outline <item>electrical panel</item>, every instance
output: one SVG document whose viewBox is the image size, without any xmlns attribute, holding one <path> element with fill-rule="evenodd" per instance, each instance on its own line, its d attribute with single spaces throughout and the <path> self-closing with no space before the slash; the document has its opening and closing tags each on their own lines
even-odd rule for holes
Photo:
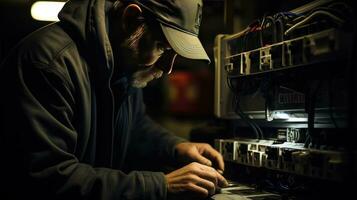
<svg viewBox="0 0 357 200">
<path fill-rule="evenodd" d="M 225 119 L 238 119 L 243 118 L 237 112 L 237 108 L 249 118 L 269 121 L 276 120 L 300 122 L 306 122 L 308 117 L 308 107 L 312 100 L 316 121 L 327 126 L 345 126 L 346 122 L 349 97 L 348 72 L 350 65 L 353 37 L 353 33 L 350 27 L 348 12 L 344 10 L 338 10 L 342 4 L 331 1 L 316 1 L 320 3 L 306 6 L 308 10 L 298 9 L 288 12 L 283 12 L 270 16 L 265 16 L 262 20 L 258 20 L 239 33 L 228 35 L 218 35 L 215 40 L 215 93 L 214 112 L 217 117 Z M 321 2 L 331 2 L 325 5 Z M 345 12 L 343 16 L 337 14 Z M 317 6 L 312 9 L 311 5 Z"/>
<path fill-rule="evenodd" d="M 215 140 L 215 147 L 223 156 L 225 160 L 236 163 L 250 166 L 286 172 L 309 177 L 332 180 L 337 181 L 341 181 L 346 178 L 349 164 L 348 153 L 335 150 L 322 150 L 307 148 L 305 148 L 303 143 L 286 142 L 282 143 L 276 143 L 272 140 L 255 140 L 242 138 L 238 139 L 219 139 Z"/>
<path fill-rule="evenodd" d="M 215 59 L 215 92 L 214 113 L 220 120 L 228 122 L 231 137 L 216 138 L 214 142 L 216 148 L 222 155 L 227 164 L 243 167 L 233 171 L 233 175 L 248 173 L 248 179 L 255 179 L 255 184 L 277 191 L 298 194 L 306 193 L 310 189 L 309 195 L 319 194 L 323 191 L 327 199 L 335 190 L 342 193 L 349 184 L 349 177 L 357 174 L 355 167 L 357 150 L 352 136 L 354 132 L 350 131 L 353 114 L 351 110 L 355 105 L 352 99 L 355 67 L 355 34 L 354 10 L 346 1 L 327 0 L 312 2 L 290 11 L 284 11 L 263 17 L 254 21 L 242 31 L 234 34 L 219 34 L 215 39 L 214 51 Z M 324 188 L 329 188 L 328 193 Z"/>
</svg>

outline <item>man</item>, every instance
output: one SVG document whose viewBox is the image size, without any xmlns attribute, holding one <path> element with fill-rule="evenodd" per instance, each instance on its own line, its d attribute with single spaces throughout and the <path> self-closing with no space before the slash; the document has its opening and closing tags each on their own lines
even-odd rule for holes
<svg viewBox="0 0 357 200">
<path fill-rule="evenodd" d="M 0 88 L 2 92 L 1 103 L 1 132 L 2 171 L 2 199 L 72 199 L 168 199 L 172 197 L 191 197 L 204 198 L 214 193 L 216 187 L 225 185 L 226 181 L 218 171 L 223 172 L 224 166 L 222 156 L 207 144 L 191 143 L 173 135 L 153 122 L 145 113 L 141 89 L 149 81 L 171 71 L 176 53 L 188 58 L 209 60 L 197 37 L 201 18 L 202 0 L 146 0 L 109 2 L 104 0 L 73 0 L 66 3 L 59 15 L 60 22 L 49 25 L 30 35 L 16 47 L 1 67 Z M 187 165 L 168 173 L 145 171 L 133 171 L 132 161 L 143 158 L 165 164 L 174 162 Z"/>
</svg>

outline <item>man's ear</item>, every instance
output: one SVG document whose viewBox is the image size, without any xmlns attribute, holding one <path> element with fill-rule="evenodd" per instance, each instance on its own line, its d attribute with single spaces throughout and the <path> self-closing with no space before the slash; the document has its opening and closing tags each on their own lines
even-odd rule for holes
<svg viewBox="0 0 357 200">
<path fill-rule="evenodd" d="M 136 4 L 129 4 L 124 10 L 122 16 L 122 25 L 123 30 L 130 33 L 131 32 L 135 31 L 142 22 L 142 21 L 139 20 L 142 18 L 142 9 Z"/>
</svg>

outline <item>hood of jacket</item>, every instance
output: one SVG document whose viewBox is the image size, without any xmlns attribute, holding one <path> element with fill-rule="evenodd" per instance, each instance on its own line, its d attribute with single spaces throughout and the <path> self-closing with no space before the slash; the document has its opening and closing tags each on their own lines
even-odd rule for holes
<svg viewBox="0 0 357 200">
<path fill-rule="evenodd" d="M 85 46 L 86 50 L 91 52 L 91 55 L 96 55 L 96 57 L 94 58 L 100 70 L 105 72 L 105 77 L 110 79 L 113 70 L 114 62 L 113 57 L 113 53 L 109 39 L 106 27 L 106 12 L 105 10 L 106 0 L 71 0 L 66 3 L 63 8 L 60 12 L 58 16 L 61 22 L 66 25 L 71 32 L 80 41 L 76 41 L 81 43 Z"/>
</svg>

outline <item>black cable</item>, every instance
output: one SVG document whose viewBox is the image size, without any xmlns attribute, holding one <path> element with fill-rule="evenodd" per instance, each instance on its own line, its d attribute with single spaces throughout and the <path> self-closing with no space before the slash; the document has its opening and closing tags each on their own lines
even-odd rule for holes
<svg viewBox="0 0 357 200">
<path fill-rule="evenodd" d="M 282 18 L 278 18 L 276 21 L 277 33 L 277 42 L 281 42 L 284 41 L 284 30 L 285 32 L 284 25 L 284 20 Z"/>
<path fill-rule="evenodd" d="M 313 10 L 312 9 L 309 13 L 309 15 L 317 11 L 325 11 L 337 16 L 342 18 L 347 19 L 349 16 L 348 17 L 349 13 L 345 13 L 338 9 L 335 9 L 331 7 L 320 7 L 318 8 L 317 8 Z"/>
<path fill-rule="evenodd" d="M 314 128 L 315 122 L 315 108 L 317 92 L 320 87 L 321 83 L 319 80 L 317 84 L 311 84 L 311 88 L 309 92 L 306 96 L 306 110 L 308 114 L 308 134 L 307 141 L 305 141 L 305 147 L 308 147 L 310 142 L 310 144 L 314 144 L 316 143 L 315 126 Z M 306 142 L 310 141 L 309 142 L 309 143 Z"/>
<path fill-rule="evenodd" d="M 328 11 L 322 10 L 316 10 L 316 11 L 302 19 L 302 20 L 297 22 L 290 27 L 290 28 L 286 30 L 284 34 L 287 35 L 303 26 L 311 27 L 306 25 L 313 23 L 312 22 L 324 24 L 328 26 L 329 28 L 333 24 L 329 23 L 331 22 L 338 27 L 342 27 L 345 23 L 345 20 L 339 17 Z M 324 20 L 321 20 L 321 18 L 322 16 Z M 328 21 L 325 20 L 326 18 Z"/>
<path fill-rule="evenodd" d="M 247 36 L 254 31 L 252 30 L 255 29 L 259 26 L 260 26 L 260 20 L 258 19 L 256 20 L 247 26 L 250 28 L 245 32 L 243 38 L 243 42 L 241 50 L 243 50 L 240 52 L 244 52 L 248 50 L 247 47 Z"/>
<path fill-rule="evenodd" d="M 241 109 L 239 103 L 239 95 L 236 88 L 232 85 L 231 80 L 230 78 L 227 78 L 227 84 L 231 91 L 232 91 L 233 95 L 232 107 L 234 111 L 247 125 L 253 129 L 257 139 L 263 138 L 263 133 L 259 126 L 256 123 L 246 116 L 246 115 Z"/>
<path fill-rule="evenodd" d="M 313 144 L 315 143 L 314 127 L 315 119 L 315 110 L 314 106 L 312 102 L 316 101 L 315 100 L 315 98 L 311 97 L 310 96 L 310 100 L 308 114 L 308 134 L 310 138 L 310 143 Z M 314 96 L 313 94 L 312 96 Z"/>
<path fill-rule="evenodd" d="M 289 12 L 280 12 L 276 14 L 272 17 L 275 19 L 277 34 L 277 42 L 280 42 L 284 40 L 284 37 L 285 27 L 285 25 L 286 27 L 288 22 L 301 17 L 302 19 L 303 15 Z"/>
<path fill-rule="evenodd" d="M 240 118 L 252 128 L 255 134 L 256 138 L 256 139 L 260 139 L 260 134 L 258 129 L 257 128 L 252 122 L 241 109 L 239 105 L 238 95 L 235 94 L 234 97 L 234 110 L 237 115 L 241 117 Z"/>
<path fill-rule="evenodd" d="M 247 51 L 246 50 L 246 42 L 247 36 L 249 33 L 249 29 L 248 31 L 244 33 L 243 39 L 241 47 L 241 49 L 240 53 Z"/>
<path fill-rule="evenodd" d="M 329 112 L 331 120 L 335 128 L 338 128 L 338 125 L 336 121 L 334 116 L 333 105 L 333 99 L 332 92 L 333 94 L 332 88 L 333 86 L 332 82 L 333 80 L 330 76 L 330 80 L 328 82 L 328 89 L 329 105 Z"/>
<path fill-rule="evenodd" d="M 261 28 L 262 26 L 261 31 L 261 46 L 264 46 L 264 39 L 263 41 L 265 29 L 267 27 L 265 27 L 270 21 L 270 25 L 273 31 L 272 32 L 272 43 L 276 43 L 277 41 L 277 36 L 276 23 L 275 19 L 271 16 L 265 16 L 262 23 Z"/>
<path fill-rule="evenodd" d="M 260 134 L 260 139 L 264 139 L 264 134 L 262 130 L 259 125 L 254 122 L 253 121 L 253 125 L 255 125 L 256 129 L 257 129 L 259 134 Z"/>
</svg>

